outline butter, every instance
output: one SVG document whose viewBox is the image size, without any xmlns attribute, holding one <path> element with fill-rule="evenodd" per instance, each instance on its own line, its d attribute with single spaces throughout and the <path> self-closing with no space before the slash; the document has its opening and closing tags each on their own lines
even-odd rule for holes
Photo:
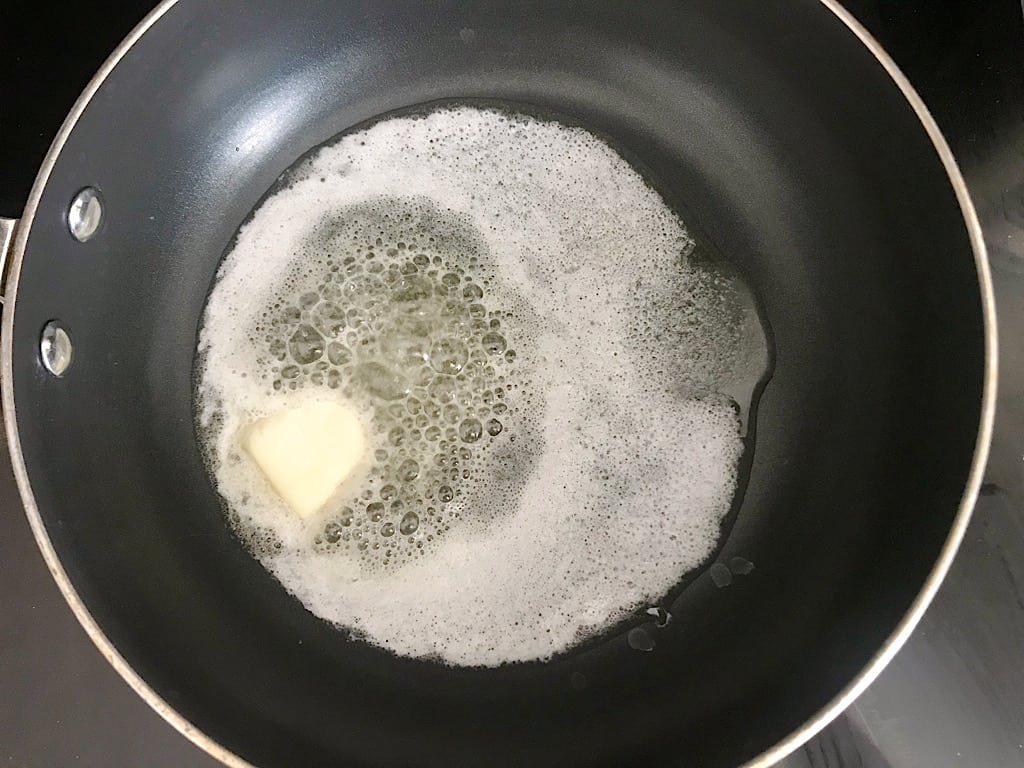
<svg viewBox="0 0 1024 768">
<path fill-rule="evenodd" d="M 305 519 L 315 515 L 338 489 L 363 463 L 367 448 L 365 430 L 356 412 L 345 404 L 329 401 L 318 401 L 295 407 L 287 408 L 252 423 L 243 429 L 241 435 L 242 446 L 261 471 L 275 491 L 294 513 Z"/>
</svg>

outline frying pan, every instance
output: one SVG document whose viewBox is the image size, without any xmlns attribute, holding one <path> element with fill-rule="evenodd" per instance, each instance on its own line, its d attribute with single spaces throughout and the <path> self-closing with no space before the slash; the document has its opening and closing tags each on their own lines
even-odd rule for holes
<svg viewBox="0 0 1024 768">
<path fill-rule="evenodd" d="M 181 732 L 228 765 L 768 766 L 798 746 L 853 700 L 901 646 L 939 585 L 965 529 L 985 461 L 993 414 L 995 370 L 994 310 L 979 225 L 950 152 L 919 98 L 873 39 L 833 0 L 711 0 L 563 3 L 231 0 L 162 3 L 111 56 L 76 104 L 44 161 L 21 220 L 2 222 L 7 274 L 1 338 L 4 419 L 20 492 L 41 550 L 71 606 L 102 652 L 134 688 Z M 198 324 L 219 261 L 240 224 L 283 171 L 309 149 L 364 120 L 437 101 L 476 99 L 552 111 L 608 137 L 657 177 L 663 192 L 757 290 L 772 334 L 776 368 L 761 395 L 745 495 L 718 552 L 666 599 L 675 618 L 649 654 L 630 649 L 625 626 L 551 660 L 482 670 L 397 657 L 344 635 L 306 611 L 250 556 L 228 528 L 192 430 L 192 371 Z M 739 556 L 755 570 L 723 588 L 711 568 Z"/>
</svg>

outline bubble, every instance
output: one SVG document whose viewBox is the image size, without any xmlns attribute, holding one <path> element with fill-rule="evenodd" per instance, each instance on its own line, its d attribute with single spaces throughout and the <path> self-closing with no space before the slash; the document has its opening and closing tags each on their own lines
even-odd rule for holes
<svg viewBox="0 0 1024 768">
<path fill-rule="evenodd" d="M 380 531 L 381 535 L 385 537 L 390 537 L 394 535 L 395 531 L 395 526 L 392 522 L 387 522 L 382 525 Z"/>
<path fill-rule="evenodd" d="M 428 298 L 434 294 L 434 284 L 427 278 L 420 275 L 407 275 L 396 282 L 392 290 L 392 300 L 400 302 L 412 302 Z"/>
<path fill-rule="evenodd" d="M 327 353 L 328 359 L 331 364 L 340 366 L 349 363 L 352 357 L 349 349 L 339 342 L 333 341 L 327 345 Z"/>
<path fill-rule="evenodd" d="M 402 535 L 411 535 L 416 532 L 419 526 L 419 517 L 414 511 L 408 511 L 402 518 L 399 526 L 399 530 Z"/>
<path fill-rule="evenodd" d="M 475 301 L 481 299 L 483 296 L 483 290 L 477 285 L 473 283 L 469 283 L 463 287 L 463 297 Z"/>
<path fill-rule="evenodd" d="M 323 538 L 329 543 L 336 543 L 341 540 L 341 525 L 336 522 L 332 521 L 325 524 Z"/>
<path fill-rule="evenodd" d="M 451 401 L 456 397 L 457 385 L 455 381 L 447 376 L 436 376 L 429 384 L 429 391 L 432 397 L 438 402 L 443 403 Z"/>
<path fill-rule="evenodd" d="M 451 338 L 444 338 L 434 342 L 429 352 L 430 365 L 436 372 L 448 375 L 455 375 L 463 369 L 468 359 L 468 349 L 461 341 Z"/>
<path fill-rule="evenodd" d="M 505 351 L 507 344 L 506 339 L 500 333 L 494 332 L 488 332 L 482 337 L 481 342 L 483 348 L 487 353 L 492 355 L 499 354 Z"/>
<path fill-rule="evenodd" d="M 427 362 L 428 358 L 427 341 L 425 340 L 406 336 L 395 340 L 388 339 L 382 346 L 385 351 L 389 352 L 399 367 L 404 368 L 407 374 L 415 376 L 417 370 Z"/>
<path fill-rule="evenodd" d="M 486 423 L 486 430 L 489 435 L 496 436 L 502 432 L 503 426 L 501 422 L 493 418 Z"/>
<path fill-rule="evenodd" d="M 312 363 L 320 359 L 324 352 L 324 338 L 315 328 L 307 324 L 301 324 L 289 340 L 288 347 L 289 352 L 294 361 L 302 365 Z"/>
<path fill-rule="evenodd" d="M 462 441 L 468 443 L 474 443 L 481 437 L 483 428 L 479 420 L 472 418 L 467 418 L 459 426 L 459 436 Z"/>
<path fill-rule="evenodd" d="M 659 628 L 665 628 L 672 620 L 672 616 L 668 611 L 661 607 L 653 607 L 648 609 L 644 612 L 654 617 L 655 617 L 655 625 Z"/>
<path fill-rule="evenodd" d="M 451 487 L 447 485 L 442 485 L 438 490 L 438 499 L 444 503 L 451 502 L 454 497 L 454 493 Z"/>
<path fill-rule="evenodd" d="M 418 462 L 412 459 L 407 459 L 400 464 L 398 471 L 398 477 L 405 482 L 411 482 L 417 478 L 420 470 Z"/>
<path fill-rule="evenodd" d="M 282 340 L 274 338 L 270 341 L 268 350 L 275 359 L 279 361 L 283 361 L 287 355 L 287 344 Z"/>
<path fill-rule="evenodd" d="M 372 502 L 366 506 L 366 513 L 371 522 L 378 522 L 383 518 L 384 506 L 382 502 Z"/>
<path fill-rule="evenodd" d="M 386 401 L 393 401 L 400 400 L 411 392 L 411 383 L 398 371 L 382 363 L 374 361 L 360 362 L 355 369 L 353 378 L 373 396 Z"/>
</svg>

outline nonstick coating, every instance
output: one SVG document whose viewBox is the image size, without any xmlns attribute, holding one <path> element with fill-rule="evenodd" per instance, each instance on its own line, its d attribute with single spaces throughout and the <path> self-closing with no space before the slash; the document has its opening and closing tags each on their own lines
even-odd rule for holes
<svg viewBox="0 0 1024 768">
<path fill-rule="evenodd" d="M 758 755 L 802 725 L 854 679 L 895 629 L 924 584 L 958 516 L 982 416 L 986 340 L 977 265 L 950 179 L 919 119 L 883 68 L 832 12 L 815 0 L 561 3 L 228 1 L 179 3 L 158 20 L 103 83 L 66 142 L 38 203 L 18 281 L 12 353 L 17 427 L 35 505 L 69 580 L 103 632 L 147 684 L 207 736 L 257 766 L 736 766 Z M 757 286 L 772 330 L 777 365 L 759 405 L 756 445 L 744 504 L 718 558 L 746 557 L 756 569 L 722 590 L 704 573 L 673 598 L 673 621 L 650 654 L 629 649 L 623 631 L 550 662 L 487 670 L 455 669 L 395 657 L 342 635 L 304 610 L 245 551 L 229 530 L 198 451 L 192 420 L 192 363 L 200 316 L 219 258 L 253 205 L 298 156 L 344 129 L 393 109 L 459 98 L 484 98 L 554 111 L 609 137 L 652 174 L 662 193 Z M 101 233 L 83 245 L 68 236 L 63 215 L 75 191 L 88 184 L 101 189 L 108 213 Z M 63 320 L 75 344 L 74 364 L 61 380 L 46 374 L 38 359 L 39 330 L 52 317 Z"/>
</svg>

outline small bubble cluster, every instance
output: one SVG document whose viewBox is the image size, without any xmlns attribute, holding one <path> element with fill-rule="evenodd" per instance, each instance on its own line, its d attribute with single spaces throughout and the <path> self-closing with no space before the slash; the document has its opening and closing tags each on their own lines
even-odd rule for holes
<svg viewBox="0 0 1024 768">
<path fill-rule="evenodd" d="M 381 120 L 318 148 L 289 172 L 237 233 L 208 299 L 199 340 L 196 385 L 197 434 L 232 526 L 260 562 L 314 614 L 397 654 L 476 666 L 549 658 L 657 603 L 685 574 L 711 556 L 733 499 L 743 444 L 734 393 L 764 336 L 750 333 L 733 279 L 700 267 L 693 251 L 699 246 L 655 190 L 609 145 L 581 128 L 495 110 L 458 106 Z M 287 510 L 239 448 L 237 434 L 249 421 L 310 397 L 343 399 L 363 416 L 370 445 L 364 474 L 347 482 L 320 515 L 305 522 Z"/>
<path fill-rule="evenodd" d="M 264 345 L 256 377 L 269 381 L 273 392 L 294 392 L 319 388 L 336 390 L 368 418 L 375 448 L 369 470 L 362 484 L 348 489 L 340 505 L 328 510 L 313 541 L 318 551 L 344 550 L 356 554 L 369 569 L 387 569 L 428 551 L 460 515 L 447 505 L 479 478 L 478 459 L 504 431 L 510 415 L 505 392 L 518 384 L 514 353 L 505 334 L 510 312 L 493 308 L 485 287 L 493 279 L 480 265 L 475 237 L 454 217 L 441 217 L 429 202 L 387 199 L 324 218 L 308 235 L 286 284 L 291 290 L 261 314 L 253 333 Z"/>
</svg>

